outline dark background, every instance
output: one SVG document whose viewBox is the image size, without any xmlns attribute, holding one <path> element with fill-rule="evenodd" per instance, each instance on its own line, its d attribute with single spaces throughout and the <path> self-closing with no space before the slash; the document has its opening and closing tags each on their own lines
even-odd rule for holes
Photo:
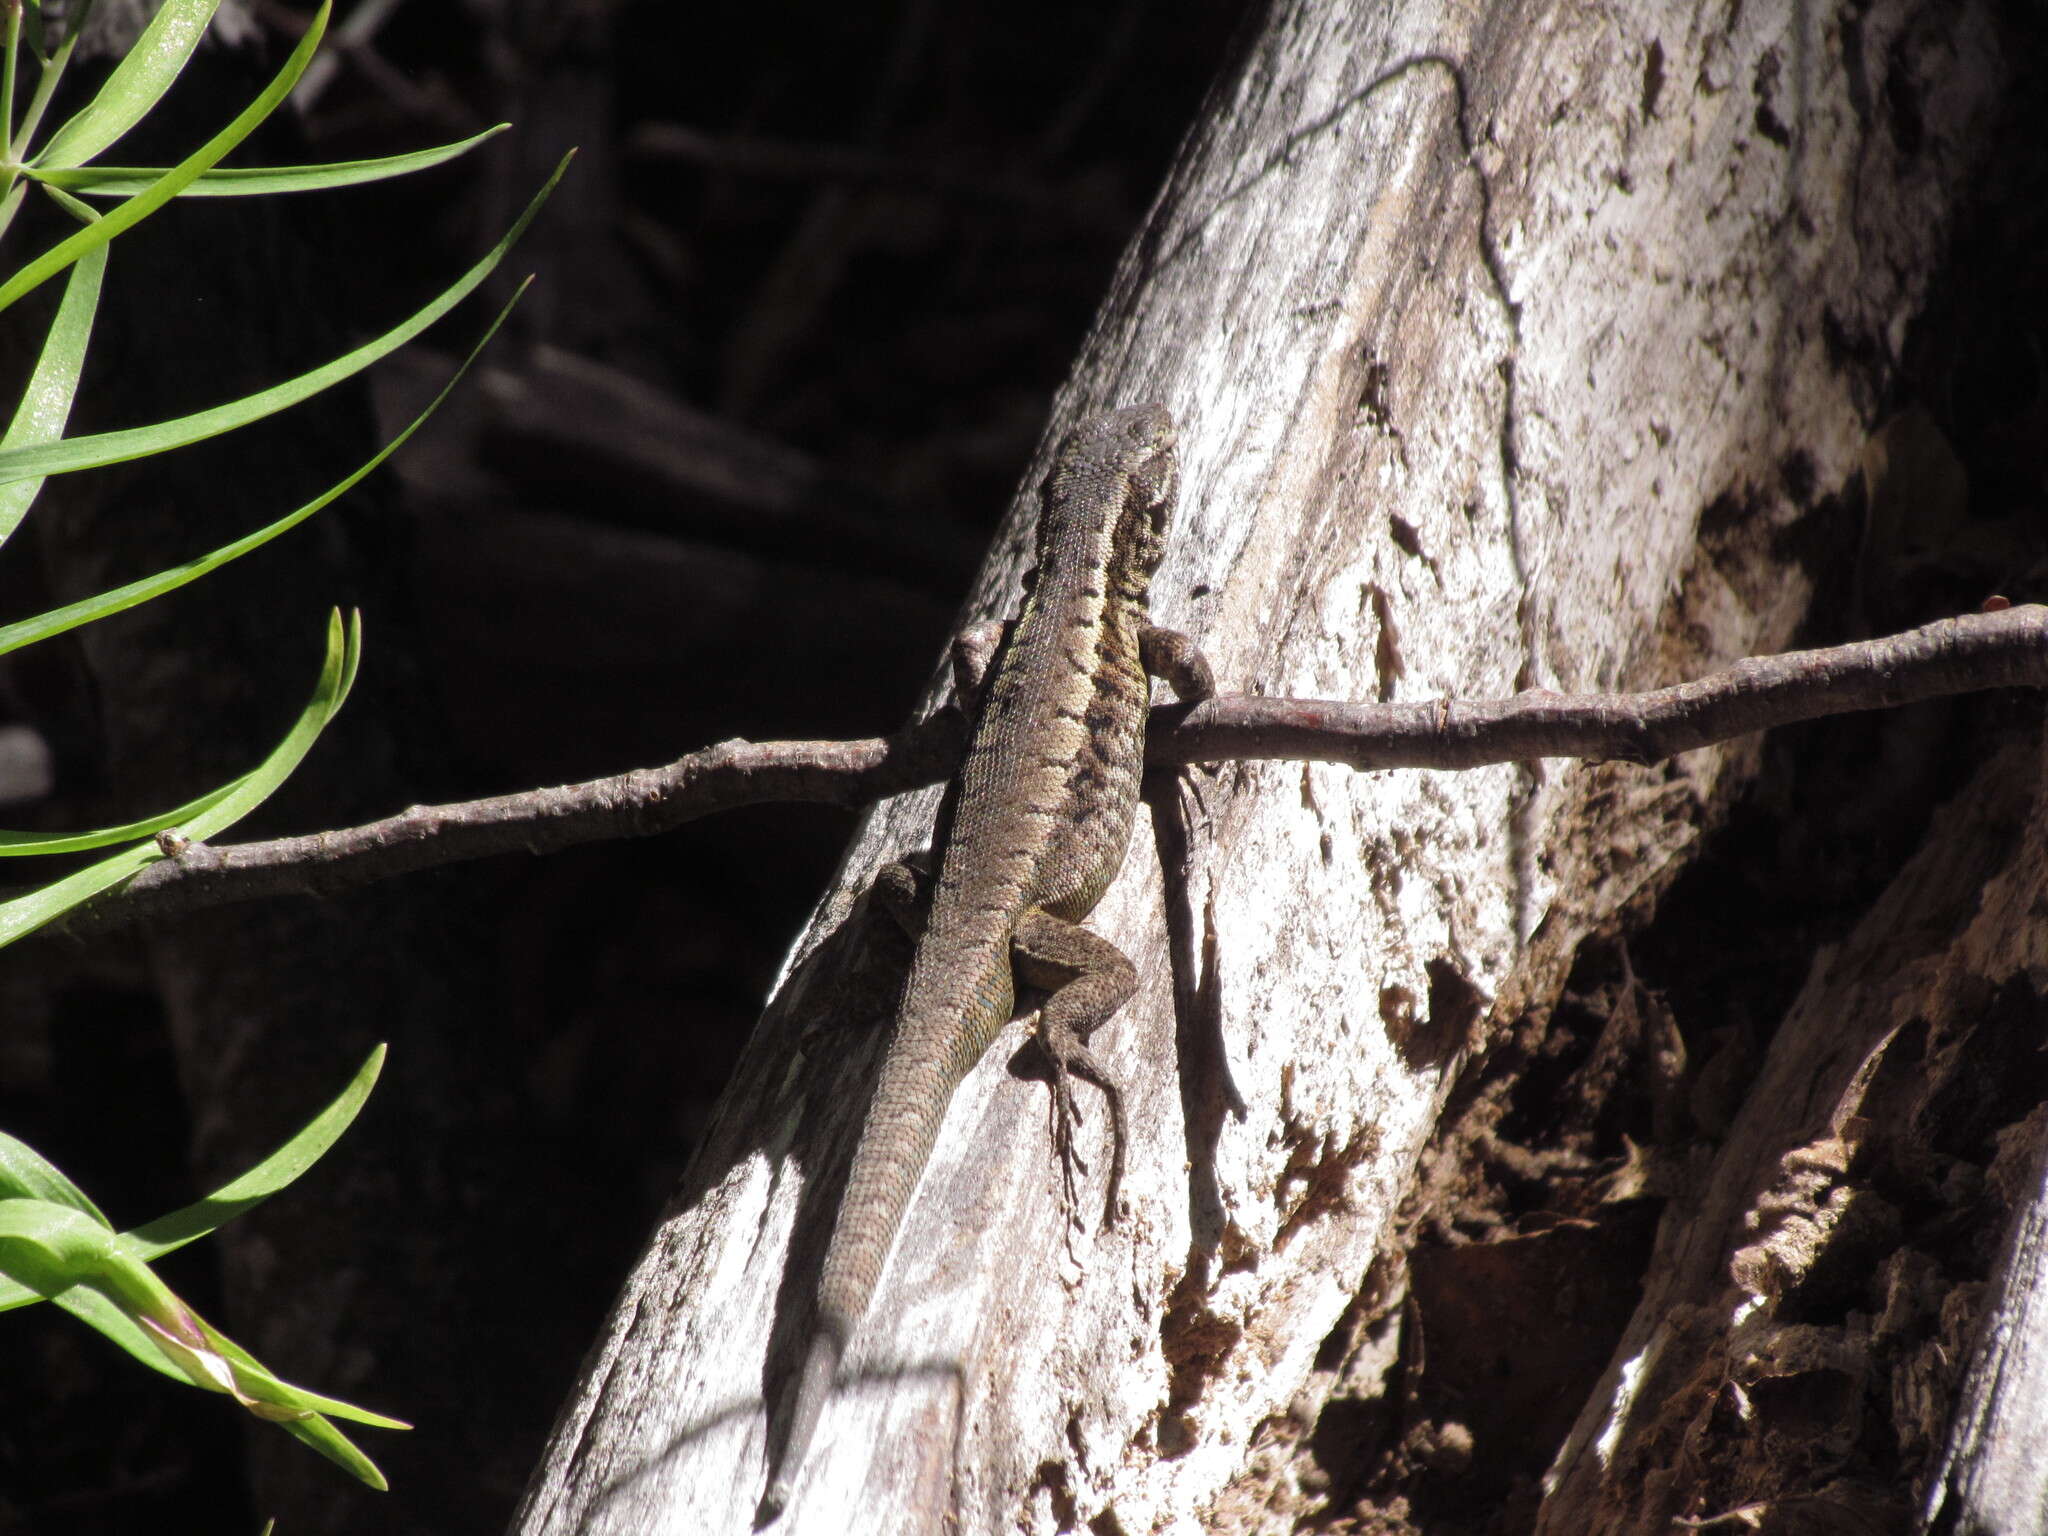
<svg viewBox="0 0 2048 1536">
<path fill-rule="evenodd" d="M 0 677 L 0 723 L 28 724 L 53 752 L 53 792 L 0 809 L 8 825 L 92 826 L 177 802 L 259 757 L 305 699 L 327 605 L 361 603 L 368 641 L 358 694 L 292 785 L 232 838 L 355 823 L 412 803 L 505 792 L 661 762 L 724 737 L 877 735 L 906 719 L 1115 262 L 1249 5 L 543 3 L 404 0 L 339 66 L 299 125 L 281 121 L 231 164 L 385 155 L 515 122 L 482 152 L 404 182 L 283 202 L 181 204 L 117 245 L 74 432 L 164 418 L 285 377 L 379 332 L 444 286 L 497 238 L 567 147 L 580 157 L 491 290 L 533 270 L 539 280 L 458 397 L 380 480 L 268 550 L 137 617 L 12 657 Z M 289 936 L 260 939 L 280 978 L 180 1032 L 159 999 L 211 938 L 182 930 L 29 942 L 0 958 L 0 1123 L 59 1164 L 123 1226 L 155 1217 L 245 1166 L 337 1091 L 368 1041 L 390 1038 L 393 1064 L 362 1122 L 311 1175 L 265 1210 L 163 1265 L 176 1289 L 288 1378 L 420 1421 L 413 1435 L 355 1434 L 395 1483 L 380 1497 L 231 1405 L 150 1374 L 50 1308 L 0 1322 L 0 1533 L 260 1528 L 499 1530 L 579 1359 L 679 1170 L 788 943 L 846 837 L 842 812 L 783 807 L 721 818 L 666 837 L 522 859 L 301 909 Z M 54 484 L 0 564 L 0 618 L 135 578 L 270 520 L 360 463 L 444 378 L 491 312 L 475 301 L 367 385 L 169 460 Z M 311 7 L 263 3 L 254 44 L 204 50 L 163 110 L 107 159 L 165 164 L 233 116 L 282 57 Z M 379 921 L 418 936 L 383 996 L 441 989 L 469 1010 L 463 1030 L 411 1024 L 368 983 L 331 1028 L 294 981 L 331 963 L 346 990 L 387 959 L 391 937 L 345 946 Z M 306 1258 L 298 1230 L 325 1211 L 340 1254 L 389 1245 L 344 1296 L 340 1342 L 294 1305 L 351 1263 Z M 9 375 L 18 378 L 47 308 L 7 316 Z M 5 240 L 11 266 L 62 228 L 27 216 Z M 411 1221 L 460 1230 L 432 1260 L 403 1245 Z M 230 946 L 258 920 L 237 908 L 214 931 Z M 398 1169 L 358 1204 L 362 1168 Z"/>
<path fill-rule="evenodd" d="M 172 804 L 250 766 L 301 707 L 330 605 L 362 606 L 368 647 L 357 694 L 298 776 L 234 837 L 355 824 L 405 807 L 619 772 L 729 738 L 868 736 L 900 725 L 933 672 L 959 602 L 1121 250 L 1254 6 L 1247 3 L 689 7 L 666 0 L 403 0 L 341 63 L 301 124 L 279 120 L 243 163 L 390 154 L 513 120 L 516 130 L 455 165 L 399 183 L 299 200 L 177 205 L 117 244 L 75 432 L 160 419 L 277 381 L 393 325 L 493 243 L 571 144 L 580 158 L 492 287 L 540 279 L 460 393 L 381 479 L 262 553 L 140 613 L 0 661 L 0 725 L 27 726 L 51 751 L 52 783 L 0 782 L 0 824 L 91 827 Z M 666 837 L 420 875 L 333 900 L 266 903 L 85 942 L 43 937 L 0 955 L 0 1124 L 55 1160 L 125 1226 L 155 1217 L 242 1170 L 310 1117 L 380 1039 L 392 1044 L 384 1081 L 355 1130 L 291 1192 L 163 1265 L 172 1285 L 289 1379 L 418 1421 L 414 1433 L 355 1436 L 394 1480 L 380 1497 L 228 1403 L 164 1381 L 46 1307 L 0 1318 L 0 1534 L 148 1529 L 498 1531 L 608 1303 L 684 1164 L 786 947 L 843 845 L 848 817 L 813 807 L 720 816 Z M 1576 1146 L 1563 1082 L 1601 1037 L 1610 969 L 1666 994 L 1683 1021 L 1722 1021 L 1726 1084 L 1741 1084 L 1816 945 L 1861 909 L 2000 726 L 1998 704 L 1940 704 L 1773 733 L 1755 787 L 1629 951 L 1594 954 L 1567 1007 L 1498 1045 L 1481 1068 L 1517 1081 L 1515 1136 Z M 1836 559 L 1814 605 L 1814 644 L 1906 627 L 2004 593 L 2039 597 L 2047 408 L 2038 101 L 2015 100 L 1995 158 L 1871 416 L 1914 477 L 1918 523 L 1891 529 L 1854 487 L 1827 510 Z M 353 468 L 438 386 L 492 312 L 478 302 L 355 389 L 170 459 L 53 482 L 0 564 L 0 620 L 149 573 L 265 523 Z M 233 116 L 289 44 L 306 8 L 264 0 L 252 46 L 206 51 L 162 112 L 111 158 L 162 164 Z M 1536 1424 L 1436 1485 L 1475 1530 L 1505 1524 L 1498 1484 L 1533 1487 L 1556 1441 Z M 0 373 L 18 378 L 41 332 L 33 303 L 0 318 Z M 1320 1449 L 1335 1519 L 1371 1455 L 1349 1443 Z M 10 267 L 57 233 L 25 217 L 0 245 Z M 1886 131 L 1905 144 L 1920 130 L 1906 99 L 1886 101 Z M 1432 1336 L 1440 1381 L 1457 1381 L 1456 1328 Z M 1600 1120 L 1600 1155 L 1643 1126 Z M 1613 1328 L 1573 1346 L 1597 1370 Z M 1540 1391 L 1559 1373 L 1541 1362 L 1511 1375 Z"/>
</svg>

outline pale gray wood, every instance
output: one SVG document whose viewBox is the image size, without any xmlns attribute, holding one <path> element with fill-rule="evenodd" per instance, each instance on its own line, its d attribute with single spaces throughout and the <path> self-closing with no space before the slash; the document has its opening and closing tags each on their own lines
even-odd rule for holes
<svg viewBox="0 0 2048 1536">
<path fill-rule="evenodd" d="M 1184 506 L 1154 601 L 1157 620 L 1195 634 L 1228 689 L 1397 700 L 1661 685 L 1788 642 L 1807 599 L 1806 578 L 1774 549 L 1772 529 L 1855 474 L 1878 380 L 1828 353 L 1826 329 L 1889 337 L 1915 309 L 1941 252 L 1980 74 L 1935 95 L 1927 152 L 1906 163 L 1859 109 L 1878 89 L 1829 43 L 1847 8 L 1665 3 L 1370 7 L 1306 0 L 1280 5 L 1217 87 L 1103 308 L 1045 440 L 1090 408 L 1161 398 L 1184 425 Z M 1105 1237 L 1063 1227 L 1042 1085 L 1011 1074 L 1017 1028 L 963 1085 L 781 1532 L 1287 1529 L 1307 1506 L 1303 1430 L 1339 1383 L 1317 1352 L 1347 1308 L 1387 1289 L 1369 1276 L 1471 1031 L 1556 997 L 1577 942 L 1679 859 L 1748 758 L 1706 750 L 1658 773 L 1557 765 L 1437 776 L 1267 764 L 1227 768 L 1204 785 L 1183 880 L 1163 902 L 1160 861 L 1144 837 L 1092 924 L 1139 962 L 1141 992 L 1097 1043 L 1125 1083 L 1134 1133 L 1125 1222 Z M 521 1533 L 748 1532 L 765 1476 L 767 1411 L 786 1390 L 831 1209 L 816 1185 L 838 1177 L 882 1048 L 878 1032 L 804 1036 L 802 1014 L 824 1003 L 811 957 L 871 869 L 924 838 L 933 797 L 913 796 L 870 817 L 753 1041 L 694 1167 L 625 1289 L 517 1519 Z M 1013 609 L 1042 448 L 965 613 L 975 619 Z M 1750 509 L 1710 552 L 1695 543 L 1701 512 L 1724 496 Z M 1860 13 L 1866 38 L 1925 8 L 1895 0 Z M 1105 1165 L 1099 1114 L 1083 1135 L 1096 1179 Z"/>
<path fill-rule="evenodd" d="M 2026 1189 L 2027 1198 L 2014 1223 L 1951 1427 L 1950 1439 L 1925 1506 L 1922 1529 L 1946 1536 L 2010 1536 L 2048 1529 L 2048 1457 L 2042 1453 L 2048 1435 L 2048 1141 L 2037 1137 Z"/>
</svg>

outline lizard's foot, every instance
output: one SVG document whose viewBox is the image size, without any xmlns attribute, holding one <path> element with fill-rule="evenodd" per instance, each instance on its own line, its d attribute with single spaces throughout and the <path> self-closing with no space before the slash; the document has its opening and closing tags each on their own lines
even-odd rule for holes
<svg viewBox="0 0 2048 1536">
<path fill-rule="evenodd" d="M 1076 1175 L 1077 1168 L 1085 1174 L 1076 1145 L 1074 1129 L 1080 1122 L 1080 1111 L 1072 1093 L 1071 1078 L 1061 1061 L 1053 1059 L 1051 1081 L 1052 1095 L 1049 1102 L 1050 1132 L 1061 1174 L 1063 1212 L 1069 1224 L 1077 1230 L 1084 1226 L 1079 1216 L 1079 1182 Z"/>
<path fill-rule="evenodd" d="M 1055 1142 L 1066 1170 L 1070 1213 L 1078 1207 L 1073 1195 L 1073 1128 L 1079 1118 L 1070 1079 L 1077 1076 L 1100 1088 L 1108 1104 L 1112 1137 L 1112 1166 L 1105 1208 L 1105 1227 L 1114 1223 L 1125 1164 L 1125 1119 L 1119 1087 L 1089 1050 L 1088 1040 L 1132 995 L 1138 983 L 1134 966 L 1114 945 L 1078 926 L 1038 909 L 1023 914 L 1014 930 L 1012 952 L 1018 979 L 1050 992 L 1038 1018 L 1037 1037 L 1053 1070 Z"/>
<path fill-rule="evenodd" d="M 1110 1117 L 1112 1156 L 1102 1225 L 1105 1230 L 1114 1225 L 1126 1161 L 1126 1133 L 1121 1090 L 1080 1039 L 1072 1037 L 1057 1041 L 1042 1034 L 1040 1038 L 1053 1067 L 1053 1138 L 1062 1169 L 1065 1203 L 1070 1221 L 1081 1228 L 1076 1170 L 1087 1171 L 1079 1156 L 1073 1132 L 1083 1119 L 1071 1085 L 1076 1077 L 1089 1082 L 1103 1093 Z"/>
</svg>

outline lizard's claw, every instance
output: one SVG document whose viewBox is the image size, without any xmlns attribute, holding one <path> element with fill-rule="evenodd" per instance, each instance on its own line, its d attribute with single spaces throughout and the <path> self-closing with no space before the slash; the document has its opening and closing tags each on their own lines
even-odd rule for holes
<svg viewBox="0 0 2048 1536">
<path fill-rule="evenodd" d="M 1084 1227 L 1079 1215 L 1079 1189 L 1076 1172 L 1087 1173 L 1080 1156 L 1073 1129 L 1081 1123 L 1081 1113 L 1072 1088 L 1072 1080 L 1066 1062 L 1055 1057 L 1052 1063 L 1052 1098 L 1050 1106 L 1052 1137 L 1062 1176 L 1063 1206 L 1068 1220 L 1077 1229 Z"/>
<path fill-rule="evenodd" d="M 1125 1165 L 1126 1131 L 1120 1090 L 1081 1040 L 1069 1038 L 1058 1051 L 1047 1049 L 1053 1066 L 1053 1138 L 1062 1168 L 1066 1210 L 1075 1227 L 1081 1227 L 1076 1167 L 1084 1174 L 1088 1171 L 1079 1154 L 1073 1130 L 1083 1119 L 1072 1085 L 1076 1076 L 1089 1082 L 1103 1092 L 1110 1116 L 1112 1158 L 1102 1225 L 1105 1230 L 1114 1225 Z"/>
</svg>

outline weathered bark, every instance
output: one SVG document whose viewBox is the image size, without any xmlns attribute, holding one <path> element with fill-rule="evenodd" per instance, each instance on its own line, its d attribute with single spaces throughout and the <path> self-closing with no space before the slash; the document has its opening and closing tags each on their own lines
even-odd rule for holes
<svg viewBox="0 0 2048 1536">
<path fill-rule="evenodd" d="M 1904 331 L 1925 297 L 2001 80 L 1987 7 L 1898 3 L 1859 7 L 1497 5 L 1487 14 L 1300 3 L 1279 5 L 1224 78 L 1122 269 L 1046 438 L 1089 408 L 1159 397 L 1184 424 L 1184 507 L 1154 594 L 1159 621 L 1197 634 L 1226 686 L 1276 694 L 1391 699 L 1656 686 L 1792 641 L 1816 578 L 1855 559 L 1853 520 L 1842 515 Z M 1134 1136 L 1123 1223 L 1103 1236 L 1064 1225 L 1041 1085 L 1010 1035 L 963 1085 L 781 1530 L 1283 1529 L 1363 1486 L 1391 1525 L 1403 1466 L 1455 1476 L 1474 1458 L 1473 1432 L 1448 1416 L 1372 1435 L 1344 1418 L 1398 1420 L 1421 1378 L 1420 1319 L 1446 1296 L 1445 1266 L 1403 1256 L 1423 1221 L 1450 1213 L 1467 1143 L 1430 1142 L 1447 1104 L 1466 1118 L 1488 1052 L 1543 1034 L 1586 943 L 1643 920 L 1758 762 L 1745 747 L 1654 768 L 1553 766 L 1363 776 L 1335 766 L 1237 765 L 1154 801 L 1155 853 L 1138 848 L 1093 923 L 1138 961 L 1143 985 L 1097 1046 L 1124 1080 Z M 924 837 L 932 797 L 912 796 L 871 816 L 749 1047 L 714 1126 L 600 1340 L 517 1522 L 523 1532 L 747 1531 L 883 1031 L 834 1031 L 864 1008 L 830 937 L 875 866 Z M 1704 1512 L 1697 1489 L 1581 1430 L 1560 1466 L 1548 1518 L 1559 1530 Z M 1587 1234 L 1557 1306 L 1639 1246 L 1626 1216 L 1487 1233 L 1494 1271 L 1462 1270 L 1469 1333 L 1548 1278 L 1526 1260 L 1539 1236 Z M 1682 1280 L 1716 1288 L 1740 1209 L 1675 1202 L 1645 1295 Z M 969 617 L 1012 609 L 1043 449 L 967 610 Z M 1802 1125 L 1772 1087 L 1753 1094 L 1722 1157 L 1757 1159 Z M 1679 1089 L 1670 1029 L 1646 1002 L 1626 1071 Z M 1869 108 L 1910 92 L 1916 136 Z M 1107 1153 L 1098 1115 L 1085 1143 L 1098 1179 Z M 1409 1293 L 1397 1373 L 1388 1321 Z M 1501 1518 L 1534 1516 L 1533 1486 Z M 1708 1246 L 1681 1276 L 1668 1254 Z"/>
<path fill-rule="evenodd" d="M 1849 1455 L 1854 1442 L 1888 1419 L 1904 1467 L 1922 1466 L 1941 1443 L 1984 1286 L 1968 1276 L 1971 1249 L 1995 1240 L 2008 1206 L 2038 1196 L 2042 1071 L 2037 1061 L 2048 861 L 2038 739 L 2015 744 L 1986 763 L 1837 952 L 1819 954 L 1709 1170 L 1683 1182 L 1666 1210 L 1636 1315 L 1557 1462 L 1539 1530 L 1636 1532 L 1741 1508 L 1817 1522 L 1829 1510 L 1900 1529 L 1918 1491 L 1907 1478 L 1875 1479 Z M 2029 1515 L 1943 1529 L 2020 1531 L 2039 1528 L 2039 1495 Z M 2023 1395 L 1991 1410 L 2038 1407 Z M 1874 1386 L 1889 1415 L 1865 1406 Z"/>
<path fill-rule="evenodd" d="M 1924 1514 L 1928 1527 L 1942 1532 L 1973 1533 L 2037 1530 L 2048 1524 L 2048 1465 L 2038 1451 L 2042 1428 L 2048 1421 L 2048 1390 L 2043 1371 L 2048 1345 L 2040 1304 L 2048 1292 L 2048 1139 L 2041 1135 L 2044 1113 L 2038 1105 L 2022 1122 L 1998 1129 L 1993 1168 L 2005 1176 L 1998 1200 L 2013 1203 L 2016 1218 L 1978 1327 L 1975 1357 L 1949 1420 L 1944 1457 L 1925 1501 Z M 1998 881 L 2004 895 L 2019 883 L 2039 903 L 2039 882 Z M 2024 920 L 2035 912 L 2006 906 L 2002 915 L 2020 918 L 2020 931 L 2040 929 Z M 2041 868 L 2038 837 L 2029 836 L 2028 848 Z M 1975 1299 L 1966 1292 L 1959 1298 L 1965 1309 Z M 1970 1043 L 1976 1032 L 1965 1029 L 1959 1038 Z"/>
</svg>

